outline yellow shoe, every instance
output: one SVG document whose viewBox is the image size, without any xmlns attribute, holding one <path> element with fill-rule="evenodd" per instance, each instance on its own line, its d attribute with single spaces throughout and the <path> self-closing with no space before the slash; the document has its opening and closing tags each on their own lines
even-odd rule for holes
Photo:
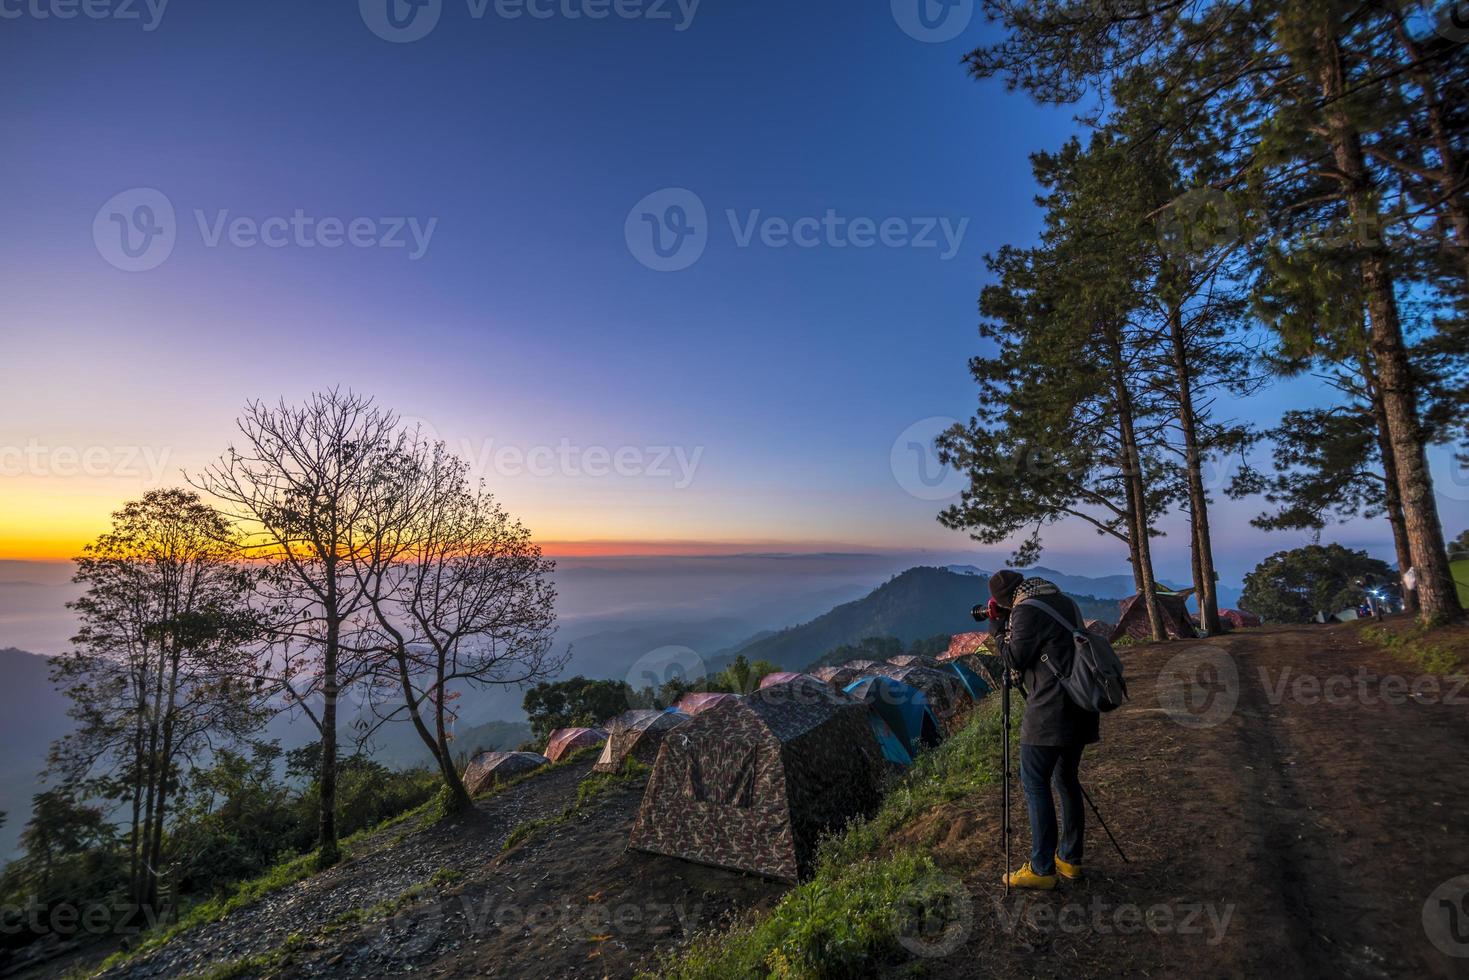
<svg viewBox="0 0 1469 980">
<path fill-rule="evenodd" d="M 1080 880 L 1083 876 L 1083 870 L 1081 865 L 1073 865 L 1057 857 L 1055 861 L 1057 871 L 1060 877 L 1064 878 L 1070 881 Z"/>
<path fill-rule="evenodd" d="M 1041 890 L 1051 890 L 1055 888 L 1058 880 L 1056 875 L 1043 876 L 1035 874 L 1027 861 L 1018 871 L 1007 873 L 1004 877 L 1004 883 L 1011 887 Z"/>
</svg>

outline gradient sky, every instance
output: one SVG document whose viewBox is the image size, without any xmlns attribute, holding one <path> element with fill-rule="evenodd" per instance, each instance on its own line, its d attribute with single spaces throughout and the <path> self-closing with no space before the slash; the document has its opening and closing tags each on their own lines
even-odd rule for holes
<svg viewBox="0 0 1469 980">
<path fill-rule="evenodd" d="M 671 19 L 567 17 L 597 8 L 598 0 L 539 0 L 549 18 L 504 17 L 469 0 L 443 0 L 434 30 L 412 43 L 389 43 L 369 28 L 387 3 L 171 0 L 158 20 L 141 1 L 139 20 L 48 17 L 52 0 L 5 0 L 0 53 L 10 85 L 0 115 L 8 151 L 0 158 L 3 405 L 0 430 L 0 557 L 67 557 L 100 529 L 117 503 L 219 455 L 242 403 L 342 385 L 370 394 L 466 451 L 511 509 L 562 550 L 634 552 L 768 547 L 963 548 L 964 536 L 940 528 L 905 441 L 973 408 L 965 359 L 978 351 L 975 302 L 985 277 L 981 256 L 1007 242 L 1028 243 L 1039 225 L 1026 154 L 1063 141 L 1070 116 L 967 79 L 958 61 L 988 30 L 977 18 L 950 41 L 921 41 L 903 29 L 909 0 L 805 4 L 723 0 L 661 5 Z M 210 245 L 197 222 L 294 215 L 312 218 L 435 221 L 426 249 Z M 869 247 L 741 247 L 725 213 L 766 218 L 902 219 L 917 232 L 932 218 L 965 228 L 961 248 Z M 688 269 L 659 273 L 639 262 L 626 230 L 637 203 L 667 187 L 691 190 L 708 210 L 708 248 Z M 129 273 L 108 262 L 108 214 L 133 214 L 139 187 L 159 191 L 176 212 L 174 249 L 157 268 Z M 1216 519 L 1228 568 L 1303 539 L 1248 531 L 1249 504 L 1224 506 Z M 1117 547 L 1079 529 L 1049 538 L 1089 572 L 1125 567 Z M 1469 491 L 1439 456 L 1449 532 L 1469 523 Z M 1267 421 L 1311 384 L 1270 392 L 1240 412 Z M 1386 525 L 1345 527 L 1335 538 L 1388 554 Z M 586 449 L 625 450 L 623 475 L 594 475 L 607 464 Z M 537 449 L 543 467 L 531 473 L 513 454 Z M 1161 562 L 1175 574 L 1188 566 L 1182 547 Z"/>
</svg>

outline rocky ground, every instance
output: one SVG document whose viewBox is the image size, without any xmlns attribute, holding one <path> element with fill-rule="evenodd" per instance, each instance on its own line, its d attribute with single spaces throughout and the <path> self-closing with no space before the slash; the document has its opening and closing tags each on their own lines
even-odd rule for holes
<svg viewBox="0 0 1469 980">
<path fill-rule="evenodd" d="M 586 977 L 623 976 L 685 940 L 693 930 L 718 927 L 745 910 L 773 903 L 785 886 L 744 875 L 626 851 L 627 837 L 647 776 L 621 780 L 561 821 L 555 820 L 577 801 L 578 787 L 590 772 L 594 751 L 576 763 L 549 770 L 478 801 L 470 813 L 424 827 L 410 822 L 383 831 L 338 867 L 271 894 L 224 919 L 183 932 L 155 951 L 138 955 L 102 975 L 114 978 L 201 976 L 258 977 L 380 977 L 414 973 L 443 976 Z M 526 821 L 551 821 L 506 850 L 506 840 Z M 85 956 L 63 964 L 66 972 L 91 973 Z M 89 959 L 92 968 L 104 953 L 97 951 Z"/>
</svg>

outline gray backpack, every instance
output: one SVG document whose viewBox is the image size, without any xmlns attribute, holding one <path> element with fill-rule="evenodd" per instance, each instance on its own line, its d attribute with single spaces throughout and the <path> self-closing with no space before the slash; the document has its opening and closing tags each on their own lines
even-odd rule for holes
<svg viewBox="0 0 1469 980">
<path fill-rule="evenodd" d="M 1069 672 L 1063 675 L 1045 654 L 1040 659 L 1052 672 L 1068 695 L 1078 706 L 1090 711 L 1104 713 L 1117 709 L 1128 696 L 1121 662 L 1108 640 L 1086 629 L 1083 622 L 1080 628 L 1044 602 L 1027 599 L 1016 604 L 1016 608 L 1025 605 L 1034 606 L 1072 633 L 1075 647 Z M 1079 608 L 1073 601 L 1078 623 L 1082 622 Z"/>
</svg>

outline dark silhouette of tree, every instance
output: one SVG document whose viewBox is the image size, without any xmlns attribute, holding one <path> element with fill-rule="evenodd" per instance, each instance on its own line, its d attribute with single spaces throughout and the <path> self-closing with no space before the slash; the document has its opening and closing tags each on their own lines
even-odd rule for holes
<svg viewBox="0 0 1469 980">
<path fill-rule="evenodd" d="M 72 702 L 68 711 L 79 727 L 51 747 L 50 768 L 72 792 L 122 800 L 130 804 L 128 847 L 132 899 L 141 906 L 155 906 L 166 869 L 165 828 L 183 769 L 212 746 L 244 737 L 262 721 L 261 698 L 248 682 L 258 622 L 248 604 L 253 574 L 239 565 L 240 549 L 231 527 L 193 492 L 175 489 L 152 491 L 113 514 L 113 527 L 83 551 L 73 580 L 87 591 L 71 605 L 82 622 L 72 651 L 54 661 L 53 680 Z"/>
<path fill-rule="evenodd" d="M 1389 581 L 1393 573 L 1388 565 L 1362 551 L 1351 550 L 1336 544 L 1307 546 L 1273 554 L 1246 575 L 1239 606 L 1273 623 L 1304 623 L 1313 620 L 1318 613 L 1330 615 L 1347 608 L 1355 608 L 1366 598 L 1364 583 Z"/>
</svg>

